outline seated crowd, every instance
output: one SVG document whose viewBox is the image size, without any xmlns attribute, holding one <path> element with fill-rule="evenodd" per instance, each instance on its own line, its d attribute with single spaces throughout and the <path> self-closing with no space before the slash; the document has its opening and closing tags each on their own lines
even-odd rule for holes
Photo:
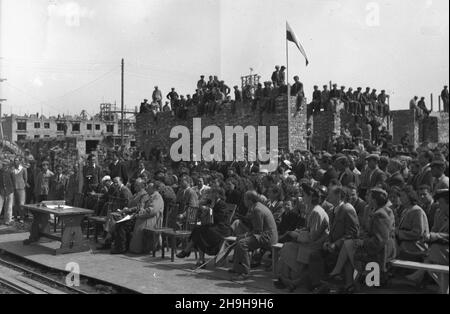
<svg viewBox="0 0 450 314">
<path fill-rule="evenodd" d="M 344 291 L 351 292 L 354 288 L 354 271 L 363 272 L 367 262 L 378 262 L 383 272 L 387 270 L 388 262 L 394 258 L 406 260 L 448 265 L 448 148 L 442 146 L 433 150 L 425 148 L 405 150 L 388 147 L 383 149 L 367 142 L 352 150 L 337 146 L 327 151 L 297 151 L 293 153 L 278 152 L 279 166 L 276 172 L 268 173 L 256 162 L 183 162 L 177 163 L 161 161 L 150 163 L 143 155 L 127 165 L 119 152 L 113 152 L 107 167 L 100 167 L 95 155 L 90 155 L 84 165 L 74 164 L 67 173 L 67 165 L 56 165 L 54 171 L 50 171 L 48 161 L 43 160 L 33 175 L 35 200 L 66 199 L 68 204 L 75 204 L 80 194 L 84 196 L 83 207 L 94 209 L 97 215 L 105 217 L 105 242 L 102 248 L 111 248 L 111 253 L 120 254 L 127 252 L 141 254 L 161 245 L 161 238 L 146 239 L 144 229 L 167 227 L 176 230 L 184 228 L 189 208 L 197 208 L 196 219 L 201 225 L 195 224 L 187 243 L 179 242 L 183 249 L 177 254 L 178 258 L 185 258 L 195 251 L 200 253 L 198 267 L 205 264 L 205 255 L 217 255 L 227 236 L 237 237 L 234 249 L 232 273 L 234 279 L 245 280 L 273 245 L 279 242 L 284 243 L 277 266 L 277 287 L 293 290 L 305 284 L 311 289 L 322 289 L 324 281 L 342 281 Z M 23 203 L 20 191 L 26 189 L 30 182 L 20 158 L 16 158 L 10 168 L 5 162 L 0 163 L 0 206 L 5 208 L 5 222 L 11 221 L 11 202 Z M 413 282 L 421 282 L 426 273 L 419 271 L 406 277 Z M 227 204 L 234 204 L 238 209 L 234 212 L 229 212 Z"/>
</svg>

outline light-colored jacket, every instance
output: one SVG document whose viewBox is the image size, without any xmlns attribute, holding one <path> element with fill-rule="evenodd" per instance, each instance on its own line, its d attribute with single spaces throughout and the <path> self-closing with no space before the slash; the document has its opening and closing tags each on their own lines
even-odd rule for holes
<svg viewBox="0 0 450 314">
<path fill-rule="evenodd" d="M 162 226 L 163 213 L 164 207 L 164 202 L 162 197 L 159 193 L 155 191 L 152 195 L 146 197 L 139 203 L 141 204 L 136 216 L 136 221 L 135 226 L 133 232 L 129 250 L 131 253 L 140 254 L 144 252 L 144 241 L 143 230 L 149 228 L 157 228 Z"/>
<path fill-rule="evenodd" d="M 21 166 L 20 165 L 18 169 L 15 168 L 12 170 L 14 183 L 15 190 L 25 190 L 28 179 L 27 169 Z"/>
</svg>

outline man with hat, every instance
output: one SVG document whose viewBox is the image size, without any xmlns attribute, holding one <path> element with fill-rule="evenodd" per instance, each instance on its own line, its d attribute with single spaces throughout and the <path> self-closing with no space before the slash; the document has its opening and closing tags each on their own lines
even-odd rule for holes
<svg viewBox="0 0 450 314">
<path fill-rule="evenodd" d="M 387 104 L 387 100 L 389 97 L 389 95 L 387 95 L 385 90 L 382 90 L 380 95 L 379 95 L 377 100 L 382 109 L 382 116 L 385 117 L 389 114 L 389 105 Z"/>
<path fill-rule="evenodd" d="M 436 194 L 438 190 L 450 189 L 449 188 L 449 177 L 445 175 L 446 164 L 445 161 L 439 160 L 434 160 L 430 165 L 431 169 L 431 173 L 434 178 L 433 190 L 433 194 Z"/>
<path fill-rule="evenodd" d="M 279 83 L 278 83 L 280 87 L 282 87 L 286 86 L 286 68 L 285 66 L 281 66 L 281 68 L 279 74 Z"/>
<path fill-rule="evenodd" d="M 149 113 L 151 111 L 150 108 L 150 104 L 148 103 L 148 99 L 144 99 L 140 106 L 140 113 Z"/>
<path fill-rule="evenodd" d="M 320 163 L 321 168 L 325 171 L 325 172 L 321 180 L 320 181 L 320 185 L 322 185 L 328 187 L 331 180 L 339 178 L 338 177 L 338 175 L 335 169 L 332 164 L 332 155 L 328 153 L 324 153 L 326 154 L 323 154 Z"/>
<path fill-rule="evenodd" d="M 354 91 L 353 98 L 355 102 L 355 113 L 358 115 L 360 115 L 364 113 L 363 106 L 362 92 L 362 88 L 360 87 L 359 86 L 355 92 Z"/>
<path fill-rule="evenodd" d="M 337 88 L 337 84 L 333 84 L 333 87 L 331 91 L 330 92 L 330 102 L 331 108 L 333 112 L 336 112 L 338 103 L 338 99 L 340 99 L 340 92 Z"/>
</svg>

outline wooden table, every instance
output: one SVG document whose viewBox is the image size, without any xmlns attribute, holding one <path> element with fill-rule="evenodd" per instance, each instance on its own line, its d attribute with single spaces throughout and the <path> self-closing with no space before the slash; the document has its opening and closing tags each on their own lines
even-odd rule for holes
<svg viewBox="0 0 450 314">
<path fill-rule="evenodd" d="M 40 237 L 43 237 L 62 242 L 60 248 L 54 251 L 54 255 L 89 251 L 90 249 L 87 240 L 83 239 L 82 229 L 81 224 L 85 216 L 93 215 L 91 214 L 95 213 L 91 210 L 73 207 L 59 208 L 54 209 L 36 204 L 32 205 L 23 205 L 23 208 L 32 212 L 33 216 L 33 222 L 31 227 L 29 239 L 23 241 L 24 245 L 28 245 L 39 241 Z M 52 214 L 60 219 L 62 227 L 61 236 L 50 234 L 50 228 L 49 224 L 50 214 Z"/>
</svg>

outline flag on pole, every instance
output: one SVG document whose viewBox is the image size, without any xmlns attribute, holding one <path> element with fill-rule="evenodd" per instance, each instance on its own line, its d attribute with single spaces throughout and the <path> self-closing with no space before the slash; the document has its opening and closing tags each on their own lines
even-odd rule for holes
<svg viewBox="0 0 450 314">
<path fill-rule="evenodd" d="M 308 58 L 304 49 L 297 37 L 296 35 L 290 26 L 288 22 L 286 22 L 287 36 L 287 40 L 292 42 L 295 43 L 298 48 L 306 60 L 306 66 L 308 66 L 309 62 Z"/>
</svg>

